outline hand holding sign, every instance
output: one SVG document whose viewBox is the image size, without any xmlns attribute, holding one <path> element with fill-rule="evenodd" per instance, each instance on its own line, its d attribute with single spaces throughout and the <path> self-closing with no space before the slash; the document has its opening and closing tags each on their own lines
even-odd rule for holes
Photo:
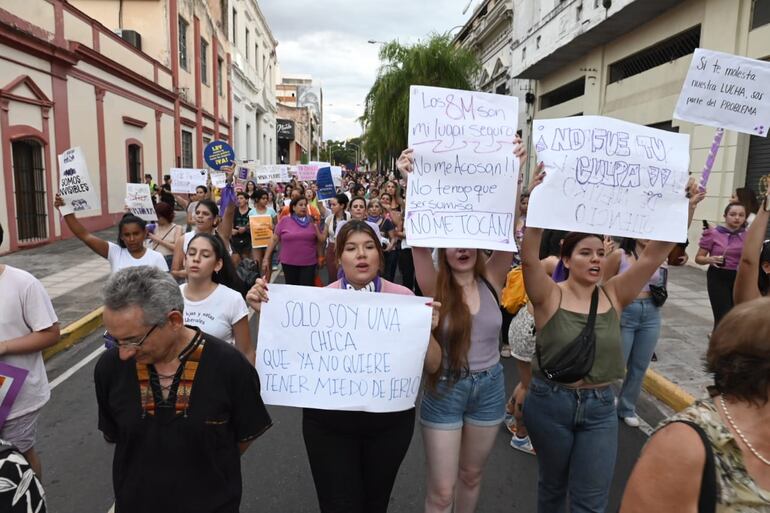
<svg viewBox="0 0 770 513">
<path fill-rule="evenodd" d="M 58 156 L 60 176 L 59 187 L 59 193 L 64 201 L 61 211 L 62 215 L 70 213 L 87 211 L 96 209 L 99 204 L 99 199 L 90 179 L 84 154 L 78 146 L 67 150 Z"/>
<path fill-rule="evenodd" d="M 432 309 L 426 306 L 426 298 L 411 296 L 323 288 L 271 285 L 271 302 L 262 305 L 259 331 L 257 369 L 260 376 L 262 399 L 269 404 L 327 409 L 379 412 L 402 411 L 413 407 L 418 393 L 430 334 Z"/>
</svg>

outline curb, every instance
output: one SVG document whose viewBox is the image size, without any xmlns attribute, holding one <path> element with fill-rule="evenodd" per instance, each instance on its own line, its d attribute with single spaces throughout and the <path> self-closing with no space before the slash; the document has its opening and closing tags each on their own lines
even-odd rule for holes
<svg viewBox="0 0 770 513">
<path fill-rule="evenodd" d="M 102 323 L 103 306 L 91 312 L 80 319 L 68 325 L 61 330 L 61 335 L 60 339 L 55 345 L 50 347 L 43 351 L 43 359 L 47 360 L 62 351 L 68 349 L 79 342 L 88 335 L 97 329 Z"/>
<path fill-rule="evenodd" d="M 643 382 L 643 388 L 675 411 L 678 412 L 689 406 L 695 401 L 694 397 L 672 382 L 653 370 L 648 370 L 645 375 Z"/>
</svg>

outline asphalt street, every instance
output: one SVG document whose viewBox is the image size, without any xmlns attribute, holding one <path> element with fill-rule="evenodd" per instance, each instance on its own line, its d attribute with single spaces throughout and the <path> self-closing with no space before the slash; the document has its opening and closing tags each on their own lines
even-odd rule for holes
<svg viewBox="0 0 770 513">
<path fill-rule="evenodd" d="M 51 400 L 41 414 L 38 436 L 38 446 L 44 469 L 43 481 L 48 498 L 50 511 L 58 513 L 108 512 L 113 503 L 111 474 L 112 447 L 104 441 L 97 427 L 97 409 L 93 385 L 93 371 L 102 342 L 101 332 L 97 331 L 82 343 L 47 362 L 49 377 L 54 387 Z M 270 406 L 269 410 L 274 422 L 273 427 L 252 445 L 243 458 L 243 495 L 241 512 L 267 511 L 301 513 L 318 511 L 313 484 L 301 434 L 301 413 L 299 409 Z M 537 466 L 536 457 L 516 451 L 509 446 L 510 436 L 502 426 L 485 472 L 478 512 L 534 512 L 537 486 Z M 425 490 L 424 454 L 419 425 L 417 423 L 411 445 L 396 482 L 389 512 L 394 513 L 421 512 Z M 625 482 L 646 438 L 643 431 L 620 425 L 619 456 L 612 490 L 609 512 L 617 510 Z M 661 418 L 654 405 L 646 397 L 641 409 L 643 417 L 653 425 Z M 515 369 L 512 359 L 504 359 L 508 391 L 515 387 Z M 94 358 L 84 365 L 83 360 L 90 356 Z M 79 363 L 82 367 L 72 371 Z"/>
</svg>

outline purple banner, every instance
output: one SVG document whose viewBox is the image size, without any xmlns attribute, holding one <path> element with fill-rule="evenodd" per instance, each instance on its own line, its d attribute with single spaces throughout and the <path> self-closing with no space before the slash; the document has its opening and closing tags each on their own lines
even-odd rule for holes
<svg viewBox="0 0 770 513">
<path fill-rule="evenodd" d="M 13 366 L 0 362 L 0 427 L 2 427 L 9 414 L 29 371 Z"/>
</svg>

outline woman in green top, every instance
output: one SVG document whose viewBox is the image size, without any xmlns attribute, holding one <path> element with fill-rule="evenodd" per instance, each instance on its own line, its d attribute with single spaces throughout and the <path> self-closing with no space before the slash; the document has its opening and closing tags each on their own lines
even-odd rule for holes
<svg viewBox="0 0 770 513">
<path fill-rule="evenodd" d="M 606 258 L 602 236 L 574 232 L 566 235 L 561 246 L 561 260 L 567 273 L 566 281 L 554 283 L 538 257 L 543 229 L 526 227 L 521 255 L 527 292 L 533 306 L 537 338 L 537 357 L 533 359 L 533 376 L 524 404 L 524 420 L 539 461 L 538 512 L 546 513 L 563 511 L 569 495 L 569 511 L 602 513 L 606 510 L 617 450 L 618 421 L 614 393 L 609 384 L 624 376 L 619 315 L 622 309 L 633 301 L 653 274 L 666 258 L 675 243 L 650 241 L 644 251 L 625 273 L 615 276 L 599 287 Z M 592 368 L 583 378 L 571 383 L 557 382 L 546 378 L 542 368 L 554 367 L 557 353 L 575 339 L 587 323 L 592 295 L 599 286 L 597 312 L 594 330 L 596 353 Z M 691 187 L 690 220 L 696 205 L 705 195 Z M 545 172 L 535 177 L 535 185 L 543 181 Z M 536 193 L 529 201 L 538 201 Z"/>
</svg>

